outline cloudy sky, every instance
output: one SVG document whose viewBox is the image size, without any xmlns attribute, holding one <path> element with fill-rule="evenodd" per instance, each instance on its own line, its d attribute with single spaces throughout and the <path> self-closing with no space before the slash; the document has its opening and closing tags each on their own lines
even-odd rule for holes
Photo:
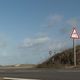
<svg viewBox="0 0 80 80">
<path fill-rule="evenodd" d="M 53 54 L 63 50 L 67 48 L 72 47 L 72 39 L 70 39 L 70 33 L 73 27 L 76 27 L 79 33 L 80 29 L 80 1 L 78 0 L 0 0 L 0 64 L 4 64 L 2 65 L 9 64 L 16 64 L 21 63 L 36 64 L 41 62 L 45 60 L 50 56 L 49 54 L 49 50 L 52 50 Z M 76 44 L 80 44 L 80 41 L 78 40 L 77 39 Z"/>
</svg>

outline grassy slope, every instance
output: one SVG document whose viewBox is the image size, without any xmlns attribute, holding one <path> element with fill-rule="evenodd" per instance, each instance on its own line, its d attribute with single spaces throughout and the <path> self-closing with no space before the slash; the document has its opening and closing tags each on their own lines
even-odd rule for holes
<svg viewBox="0 0 80 80">
<path fill-rule="evenodd" d="M 65 64 L 66 65 L 73 65 L 74 63 L 74 59 L 73 48 L 71 48 L 66 50 L 65 50 L 60 53 L 58 53 L 53 56 L 47 60 L 37 66 L 39 68 L 45 68 L 43 67 L 47 68 L 51 68 L 55 67 L 56 68 L 61 68 L 59 67 L 63 68 Z M 76 45 L 76 50 L 77 60 L 77 64 L 80 64 L 80 45 L 78 45 L 77 47 Z"/>
</svg>

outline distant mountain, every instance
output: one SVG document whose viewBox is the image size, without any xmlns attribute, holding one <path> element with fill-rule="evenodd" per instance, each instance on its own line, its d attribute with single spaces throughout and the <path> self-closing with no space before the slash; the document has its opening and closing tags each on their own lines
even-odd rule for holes
<svg viewBox="0 0 80 80">
<path fill-rule="evenodd" d="M 56 54 L 52 56 L 48 59 L 42 63 L 37 66 L 37 67 L 41 68 L 42 67 L 53 67 L 59 65 L 57 66 L 62 65 L 73 65 L 74 63 L 74 59 L 73 48 L 72 48 L 65 50 L 59 53 L 56 53 Z M 80 63 L 80 45 L 79 45 L 77 46 L 76 47 L 76 53 L 77 65 L 79 65 Z"/>
</svg>

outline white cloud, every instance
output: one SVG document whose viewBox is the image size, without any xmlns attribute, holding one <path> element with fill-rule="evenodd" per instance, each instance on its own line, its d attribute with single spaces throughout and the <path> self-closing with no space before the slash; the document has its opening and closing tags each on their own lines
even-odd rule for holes
<svg viewBox="0 0 80 80">
<path fill-rule="evenodd" d="M 54 14 L 55 15 L 50 15 L 47 19 L 47 21 L 45 25 L 43 26 L 49 27 L 53 26 L 57 24 L 62 21 L 63 17 L 64 16 L 60 15 Z"/>
<path fill-rule="evenodd" d="M 30 38 L 28 38 L 24 39 L 24 40 L 21 45 L 19 45 L 20 50 L 22 47 L 23 51 L 29 51 L 29 50 L 34 52 L 31 53 L 37 52 L 37 53 L 44 52 L 44 49 L 46 51 L 51 50 L 55 51 L 53 50 L 61 51 L 59 50 L 64 50 L 65 47 L 66 49 L 66 44 L 68 44 L 63 41 L 58 40 L 54 39 L 50 39 L 52 38 L 46 36 L 42 37 Z M 26 49 L 25 50 L 25 48 L 26 48 Z M 39 52 L 39 51 L 40 51 L 41 52 Z"/>
<path fill-rule="evenodd" d="M 23 40 L 25 41 L 23 41 L 21 46 L 19 47 L 24 47 L 28 48 L 36 45 L 40 45 L 45 43 L 49 41 L 51 39 L 49 37 L 45 36 L 43 37 L 31 38 L 27 38 Z"/>
</svg>

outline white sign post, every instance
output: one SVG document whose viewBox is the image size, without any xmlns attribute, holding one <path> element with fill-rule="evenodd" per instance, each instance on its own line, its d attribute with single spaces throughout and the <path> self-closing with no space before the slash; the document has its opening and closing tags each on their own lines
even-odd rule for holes
<svg viewBox="0 0 80 80">
<path fill-rule="evenodd" d="M 75 40 L 80 38 L 79 37 L 79 36 L 76 29 L 77 28 L 73 28 L 72 32 L 71 33 L 71 37 L 73 40 L 73 45 L 74 57 L 74 67 L 76 67 L 76 51 Z"/>
</svg>

